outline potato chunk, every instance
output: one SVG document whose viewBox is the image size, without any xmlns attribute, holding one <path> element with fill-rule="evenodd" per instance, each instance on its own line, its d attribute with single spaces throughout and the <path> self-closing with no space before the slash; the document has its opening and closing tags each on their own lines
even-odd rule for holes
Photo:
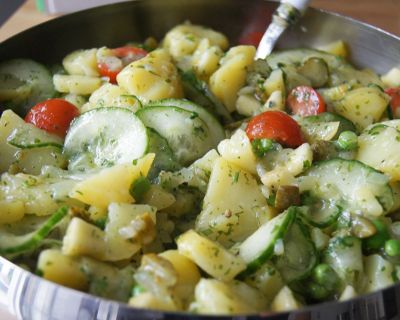
<svg viewBox="0 0 400 320">
<path fill-rule="evenodd" d="M 181 84 L 177 69 L 173 63 L 169 54 L 165 49 L 159 49 L 150 53 L 145 57 L 131 63 L 127 66 L 118 74 L 117 79 L 119 86 L 130 94 L 136 95 L 137 97 L 145 102 L 153 100 L 157 100 L 167 98 L 179 98 L 183 97 L 182 85 Z"/>
<path fill-rule="evenodd" d="M 130 187 L 132 182 L 140 176 L 146 176 L 150 168 L 154 158 L 155 154 L 149 154 L 138 160 L 136 165 L 128 164 L 122 164 L 114 166 L 110 168 L 106 168 L 82 181 L 77 184 L 70 193 L 70 197 L 77 199 L 87 204 L 100 208 L 106 208 L 111 202 L 133 203 L 135 200 L 130 193 Z"/>
<path fill-rule="evenodd" d="M 230 112 L 234 111 L 235 109 L 239 89 L 243 87 L 245 83 L 247 74 L 246 70 L 253 62 L 255 51 L 255 46 L 240 46 L 232 47 L 227 53 L 225 57 L 221 59 L 220 63 L 221 65 L 217 71 L 210 76 L 210 88 L 214 95 L 221 100 Z"/>
<path fill-rule="evenodd" d="M 202 39 L 207 39 L 211 46 L 217 46 L 223 50 L 227 49 L 229 44 L 226 36 L 209 28 L 197 25 L 196 26 L 188 23 L 184 24 L 178 25 L 169 31 L 166 35 L 164 41 L 163 46 L 167 49 L 174 59 L 178 59 L 182 57 L 187 55 L 191 55 L 197 48 L 199 44 Z"/>
</svg>

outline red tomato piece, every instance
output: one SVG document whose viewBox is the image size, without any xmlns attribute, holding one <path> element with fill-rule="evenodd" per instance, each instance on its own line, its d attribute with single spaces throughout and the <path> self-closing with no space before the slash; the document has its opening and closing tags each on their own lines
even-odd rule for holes
<svg viewBox="0 0 400 320">
<path fill-rule="evenodd" d="M 25 121 L 34 125 L 39 128 L 44 130 L 50 133 L 55 134 L 64 138 L 72 120 L 80 114 L 79 109 L 69 102 L 65 100 L 61 99 L 50 99 L 45 101 L 44 101 L 37 104 L 29 111 L 25 118 Z"/>
<path fill-rule="evenodd" d="M 264 32 L 259 31 L 256 31 L 248 33 L 247 34 L 240 38 L 239 42 L 243 45 L 252 45 L 257 47 L 259 44 L 263 36 Z"/>
<path fill-rule="evenodd" d="M 325 104 L 323 99 L 318 92 L 311 87 L 307 86 L 298 86 L 291 91 L 287 99 L 288 106 L 293 113 L 304 117 L 305 116 L 316 115 L 325 112 L 326 110 Z"/>
<path fill-rule="evenodd" d="M 394 88 L 389 88 L 385 90 L 385 93 L 389 95 L 391 97 L 390 104 L 391 111 L 394 118 L 400 118 L 400 87 L 396 87 Z"/>
<path fill-rule="evenodd" d="M 121 47 L 113 49 L 112 50 L 115 55 L 116 56 L 120 58 L 132 58 L 131 62 L 134 61 L 138 60 L 146 56 L 148 53 L 147 51 L 141 48 L 128 46 L 123 46 L 125 47 Z"/>
<path fill-rule="evenodd" d="M 276 111 L 266 111 L 252 118 L 249 122 L 246 129 L 246 133 L 250 140 L 266 138 L 274 140 L 285 146 L 292 147 L 297 147 L 304 143 L 300 127 L 297 122 L 284 112 Z"/>
<path fill-rule="evenodd" d="M 116 84 L 117 83 L 116 78 L 118 74 L 122 69 L 123 68 L 119 68 L 115 70 L 112 70 L 109 65 L 105 62 L 101 62 L 97 65 L 100 75 L 104 77 L 108 77 L 110 82 L 114 84 Z"/>
<path fill-rule="evenodd" d="M 113 55 L 111 59 L 107 60 L 107 56 L 103 61 L 99 61 L 97 66 L 101 76 L 109 77 L 111 83 L 116 83 L 116 78 L 118 74 L 123 68 L 123 67 L 131 62 L 138 60 L 146 56 L 149 53 L 145 50 L 137 47 L 127 46 L 116 48 L 111 50 Z M 112 60 L 117 60 L 117 64 Z"/>
</svg>

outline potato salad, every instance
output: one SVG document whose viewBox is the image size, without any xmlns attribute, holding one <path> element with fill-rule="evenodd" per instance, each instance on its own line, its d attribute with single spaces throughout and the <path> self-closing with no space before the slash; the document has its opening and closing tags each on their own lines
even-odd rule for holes
<svg viewBox="0 0 400 320">
<path fill-rule="evenodd" d="M 154 37 L 116 47 L 86 48 L 67 53 L 59 65 L 49 65 L 28 59 L 14 59 L 0 62 L 0 198 L 0 255 L 43 278 L 64 286 L 140 308 L 203 314 L 248 314 L 288 311 L 331 300 L 342 301 L 392 285 L 400 279 L 400 69 L 394 68 L 381 76 L 368 69 L 359 70 L 348 61 L 349 54 L 346 44 L 340 40 L 319 48 L 299 48 L 275 52 L 260 60 L 254 60 L 256 47 L 252 45 L 231 45 L 225 35 L 215 30 L 186 22 L 174 27 L 158 42 Z"/>
</svg>

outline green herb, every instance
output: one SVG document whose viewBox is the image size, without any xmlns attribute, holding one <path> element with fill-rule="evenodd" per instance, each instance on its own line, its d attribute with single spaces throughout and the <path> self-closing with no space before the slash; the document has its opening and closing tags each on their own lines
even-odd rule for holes
<svg viewBox="0 0 400 320">
<path fill-rule="evenodd" d="M 260 139 L 255 139 L 251 142 L 253 150 L 253 151 L 258 157 L 262 157 L 266 155 L 266 153 L 272 150 L 276 150 L 278 148 L 279 144 L 276 142 L 270 139 L 264 138 Z"/>
<path fill-rule="evenodd" d="M 130 193 L 135 200 L 139 202 L 141 201 L 144 195 L 150 188 L 151 184 L 149 180 L 145 177 L 141 176 L 133 182 L 132 183 L 130 189 Z"/>
</svg>

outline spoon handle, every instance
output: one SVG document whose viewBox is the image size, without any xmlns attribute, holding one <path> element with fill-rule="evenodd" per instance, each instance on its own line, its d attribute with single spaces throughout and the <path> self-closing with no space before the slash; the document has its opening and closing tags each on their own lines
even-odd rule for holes
<svg viewBox="0 0 400 320">
<path fill-rule="evenodd" d="M 271 53 L 277 41 L 283 32 L 290 26 L 295 24 L 300 18 L 304 13 L 310 0 L 282 0 L 281 3 L 274 13 L 271 23 L 266 30 L 260 42 L 256 52 L 255 59 L 265 59 L 267 55 Z"/>
<path fill-rule="evenodd" d="M 301 13 L 305 13 L 304 12 L 308 6 L 308 2 L 309 4 L 310 0 L 282 0 L 281 3 L 286 3 L 291 5 L 301 12 Z"/>
</svg>

